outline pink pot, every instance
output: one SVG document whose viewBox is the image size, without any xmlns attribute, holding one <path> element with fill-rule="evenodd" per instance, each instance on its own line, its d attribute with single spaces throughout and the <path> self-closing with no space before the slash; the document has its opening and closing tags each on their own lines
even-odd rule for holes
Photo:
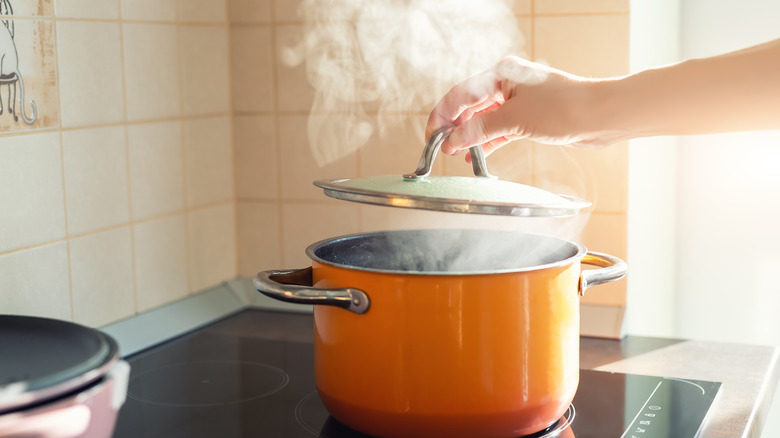
<svg viewBox="0 0 780 438">
<path fill-rule="evenodd" d="M 0 315 L 0 351 L 7 352 L 0 371 L 0 437 L 5 438 L 111 438 L 118 412 L 126 398 L 130 366 L 120 358 L 116 342 L 104 333 L 72 323 L 51 319 L 6 315 Z"/>
</svg>

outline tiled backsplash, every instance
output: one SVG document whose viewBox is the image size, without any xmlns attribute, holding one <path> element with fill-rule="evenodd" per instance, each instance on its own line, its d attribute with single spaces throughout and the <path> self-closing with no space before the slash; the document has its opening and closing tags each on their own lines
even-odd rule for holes
<svg viewBox="0 0 780 438">
<path fill-rule="evenodd" d="M 289 67 L 281 60 L 285 48 L 301 38 L 305 23 L 296 9 L 300 1 L 269 2 L 231 1 L 235 153 L 238 230 L 239 275 L 251 277 L 260 269 L 303 267 L 310 263 L 303 250 L 313 242 L 342 234 L 405 227 L 480 225 L 548 230 L 548 224 L 522 220 L 499 221 L 492 218 L 465 218 L 455 215 L 366 206 L 328 199 L 311 182 L 316 179 L 404 173 L 415 168 L 424 142 L 422 131 L 428 112 L 411 112 L 403 124 L 391 127 L 385 137 L 374 136 L 363 149 L 320 168 L 310 151 L 306 130 L 307 116 L 315 96 L 304 67 Z M 487 159 L 489 168 L 500 177 L 557 191 L 577 189 L 578 194 L 595 202 L 595 207 L 580 238 L 593 250 L 626 257 L 627 148 L 625 144 L 599 151 L 577 151 L 522 142 L 502 149 Z M 628 0 L 519 0 L 512 2 L 516 19 L 525 39 L 516 52 L 584 76 L 617 76 L 628 72 Z M 590 304 L 624 305 L 626 282 L 596 287 L 583 301 Z M 468 175 L 471 169 L 459 158 L 439 157 L 433 172 Z M 246 98 L 252 94 L 267 97 L 261 101 Z M 253 60 L 236 65 L 236 60 L 254 56 Z"/>
<path fill-rule="evenodd" d="M 131 0 L 9 0 L 14 15 L 1 17 L 13 24 L 15 46 L 25 87 L 24 104 L 29 113 L 34 100 L 38 119 L 31 125 L 13 119 L 6 111 L 0 117 L 0 295 L 0 312 L 51 316 L 97 327 L 167 303 L 234 277 L 237 269 L 230 70 L 230 30 L 227 1 Z M 7 87 L 0 87 L 0 95 L 7 101 Z"/>
<path fill-rule="evenodd" d="M 38 116 L 31 126 L 5 112 L 0 115 L 0 284 L 0 312 L 50 316 L 100 326 L 167 303 L 239 275 L 248 277 L 263 269 L 301 267 L 309 264 L 303 250 L 312 242 L 341 234 L 413 226 L 507 225 L 490 218 L 471 218 L 357 205 L 328 199 L 310 183 L 316 179 L 406 172 L 416 165 L 423 142 L 424 111 L 409 113 L 404 124 L 393 126 L 384 137 L 375 136 L 364 149 L 319 168 L 308 147 L 307 116 L 314 96 L 303 67 L 289 67 L 279 59 L 286 43 L 300 36 L 304 25 L 295 0 L 9 0 L 14 8 L 13 20 L 15 45 L 26 90 L 22 104 L 29 116 L 34 100 Z M 502 177 L 555 190 L 565 187 L 596 202 L 581 239 L 591 249 L 626 257 L 626 145 L 595 152 L 579 152 L 522 142 L 505 148 L 487 160 L 492 171 Z M 517 0 L 512 8 L 526 41 L 516 51 L 581 75 L 616 75 L 628 72 L 628 0 Z M 593 291 L 586 300 L 594 304 L 624 304 L 625 281 Z M 465 174 L 469 170 L 460 159 L 444 157 L 437 162 L 436 173 Z M 0 97 L 7 103 L 9 88 L 0 86 Z M 514 221 L 509 227 L 536 226 Z"/>
</svg>

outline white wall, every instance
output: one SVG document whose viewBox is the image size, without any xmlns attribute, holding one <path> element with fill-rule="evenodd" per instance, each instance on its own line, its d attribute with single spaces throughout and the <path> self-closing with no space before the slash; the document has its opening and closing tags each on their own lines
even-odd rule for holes
<svg viewBox="0 0 780 438">
<path fill-rule="evenodd" d="M 703 136 L 682 138 L 678 154 L 679 195 L 678 200 L 678 302 L 677 329 L 681 336 L 765 344 L 780 344 L 780 318 L 776 317 L 780 304 L 780 283 L 776 280 L 780 269 L 780 169 L 780 131 L 770 132 Z M 748 0 L 737 2 L 726 0 L 684 0 L 682 4 L 681 53 L 684 58 L 707 56 L 744 47 L 780 37 L 780 3 L 775 0 Z"/>
<path fill-rule="evenodd" d="M 675 336 L 676 228 L 676 203 L 677 181 L 676 177 L 677 139 L 672 137 L 657 137 L 631 141 L 629 145 L 628 176 L 628 258 L 629 267 L 626 314 L 623 328 L 628 334 L 666 337 Z M 632 0 L 630 22 L 630 72 L 675 62 L 680 59 L 679 26 L 680 13 L 679 0 Z"/>
<path fill-rule="evenodd" d="M 778 277 L 780 267 L 780 131 L 692 137 L 682 139 L 678 155 L 678 179 L 679 183 L 678 222 L 677 332 L 683 337 L 776 345 L 780 345 L 780 283 Z M 775 0 L 683 0 L 681 12 L 681 54 L 685 58 L 707 56 L 780 37 L 780 3 Z M 780 403 L 777 392 L 763 437 L 780 437 Z"/>
<path fill-rule="evenodd" d="M 640 246 L 633 251 L 640 253 L 639 260 L 668 257 L 674 264 L 673 285 L 669 291 L 659 290 L 668 286 L 668 276 L 664 273 L 662 282 L 652 287 L 629 283 L 629 310 L 627 328 L 629 333 L 679 337 L 718 341 L 772 345 L 780 345 L 780 192 L 780 131 L 688 137 L 679 138 L 675 154 L 669 155 L 668 149 L 661 149 L 661 155 L 673 163 L 668 174 L 674 181 L 676 194 L 663 192 L 676 201 L 672 204 L 665 202 L 657 213 L 663 225 L 673 213 L 674 253 L 655 253 Z M 737 49 L 780 37 L 780 2 L 773 0 L 679 0 L 679 56 L 683 59 L 708 56 Z M 780 402 L 777 395 L 763 437 L 780 437 Z M 669 314 L 658 314 L 659 305 L 653 306 L 651 292 L 657 285 L 661 305 L 668 305 Z M 646 165 L 634 160 L 640 177 L 659 166 L 651 161 Z M 632 1 L 632 21 L 641 21 L 642 1 Z M 655 322 L 642 316 L 649 302 L 651 311 L 659 317 Z M 640 27 L 631 34 L 648 35 L 647 30 Z M 628 245 L 647 243 L 636 236 Z M 635 217 L 629 216 L 630 237 Z M 647 201 L 640 197 L 640 203 L 646 207 Z"/>
</svg>

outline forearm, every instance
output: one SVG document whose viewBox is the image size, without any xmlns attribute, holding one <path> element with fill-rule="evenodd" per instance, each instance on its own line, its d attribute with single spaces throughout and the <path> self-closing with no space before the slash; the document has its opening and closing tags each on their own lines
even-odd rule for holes
<svg viewBox="0 0 780 438">
<path fill-rule="evenodd" d="M 596 129 L 621 139 L 660 135 L 679 135 L 758 130 L 780 129 L 780 39 L 769 43 L 716 57 L 692 60 L 666 67 L 648 70 L 622 78 L 594 83 L 594 95 L 598 101 L 593 115 Z"/>
</svg>

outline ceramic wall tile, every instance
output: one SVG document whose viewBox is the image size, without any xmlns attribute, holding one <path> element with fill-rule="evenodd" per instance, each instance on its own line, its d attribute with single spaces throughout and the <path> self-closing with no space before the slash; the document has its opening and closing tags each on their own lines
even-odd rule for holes
<svg viewBox="0 0 780 438">
<path fill-rule="evenodd" d="M 366 145 L 359 150 L 359 175 L 345 175 L 345 177 L 368 176 L 393 174 L 398 176 L 415 170 L 425 146 L 424 131 L 427 118 L 417 115 L 409 115 L 398 124 L 394 124 L 383 130 L 375 130 Z M 432 173 L 440 175 L 444 173 L 443 163 L 448 157 L 438 154 Z"/>
<path fill-rule="evenodd" d="M 597 185 L 598 191 L 591 201 L 595 204 L 596 212 L 611 213 L 626 213 L 628 209 L 628 162 L 629 154 L 627 142 L 623 142 L 607 148 L 595 151 L 575 150 L 574 154 L 582 165 L 595 180 Z M 594 152 L 589 154 L 586 152 Z"/>
<path fill-rule="evenodd" d="M 119 22 L 78 21 L 57 21 L 58 70 L 63 127 L 85 126 L 124 121 L 124 106 L 123 79 Z"/>
<path fill-rule="evenodd" d="M 178 0 L 120 0 L 121 6 L 121 15 L 123 20 L 142 20 L 162 22 L 173 22 L 177 21 L 178 12 L 177 7 Z"/>
<path fill-rule="evenodd" d="M 278 199 L 279 179 L 278 152 L 275 117 L 271 116 L 244 116 L 236 115 L 233 122 L 235 155 L 234 164 L 236 191 L 236 196 L 240 199 Z"/>
<path fill-rule="evenodd" d="M 283 171 L 281 177 L 281 193 L 283 199 L 310 200 L 322 200 L 322 190 L 312 185 L 313 181 L 318 179 L 354 177 L 357 173 L 357 160 L 355 152 L 347 152 L 346 155 L 328 164 L 319 165 L 315 159 L 309 145 L 309 136 L 307 130 L 308 118 L 304 116 L 279 116 L 279 139 L 280 167 Z M 324 147 L 341 145 L 325 143 Z"/>
<path fill-rule="evenodd" d="M 303 22 L 303 16 L 300 9 L 301 7 L 302 0 L 287 0 L 285 1 L 274 1 L 274 18 L 276 22 L 286 23 L 293 22 Z"/>
<path fill-rule="evenodd" d="M 486 157 L 486 164 L 489 172 L 503 180 L 529 185 L 534 185 L 534 157 L 535 143 L 528 140 L 517 140 L 499 149 Z M 470 164 L 466 163 L 463 154 L 455 157 L 448 157 L 450 160 L 446 162 L 448 174 L 456 174 L 466 176 L 473 176 L 473 170 Z M 457 174 L 453 170 L 456 166 L 458 170 Z"/>
<path fill-rule="evenodd" d="M 534 151 L 534 186 L 556 193 L 580 197 L 593 203 L 595 211 L 605 213 L 625 213 L 627 209 L 628 147 L 625 142 L 611 147 L 593 151 L 575 150 L 570 148 L 536 145 Z"/>
<path fill-rule="evenodd" d="M 514 13 L 520 15 L 527 15 L 531 14 L 531 6 L 532 0 L 511 0 L 511 6 Z"/>
<path fill-rule="evenodd" d="M 306 66 L 295 52 L 303 37 L 303 26 L 297 25 L 276 26 L 276 57 L 275 61 L 278 101 L 278 112 L 309 112 L 314 101 L 315 92 L 308 80 L 306 73 Z"/>
<path fill-rule="evenodd" d="M 277 269 L 281 266 L 281 237 L 279 221 L 279 209 L 277 204 L 273 202 L 238 202 L 237 207 L 237 231 L 240 238 L 238 242 L 238 276 L 250 278 L 256 275 L 260 270 Z"/>
<path fill-rule="evenodd" d="M 88 235 L 70 240 L 70 259 L 74 322 L 93 327 L 99 327 L 133 315 L 135 311 L 133 277 L 133 265 L 131 245 L 131 233 L 129 227 L 123 227 Z"/>
<path fill-rule="evenodd" d="M 54 9 L 56 17 L 88 19 L 115 19 L 119 18 L 119 5 L 117 1 L 95 0 L 54 0 Z"/>
<path fill-rule="evenodd" d="M 62 133 L 65 189 L 69 235 L 76 235 L 129 222 L 129 200 L 125 127 L 107 127 L 66 131 Z"/>
<path fill-rule="evenodd" d="M 289 267 L 304 267 L 311 264 L 305 253 L 306 248 L 311 244 L 321 240 L 347 234 L 359 232 L 358 204 L 333 200 L 316 203 L 285 203 L 282 207 L 282 265 Z"/>
<path fill-rule="evenodd" d="M 230 22 L 234 24 L 261 23 L 271 23 L 271 6 L 272 0 L 229 0 L 229 16 Z M 286 4 L 290 2 L 280 2 L 278 3 Z M 278 4 L 276 7 L 280 7 Z"/>
<path fill-rule="evenodd" d="M 549 16 L 534 17 L 534 53 L 537 60 L 542 61 L 556 68 L 587 77 L 609 77 L 628 73 L 629 41 L 629 15 L 619 15 Z"/>
<path fill-rule="evenodd" d="M 629 0 L 591 0 L 587 1 L 575 0 L 534 0 L 534 12 L 537 14 L 561 14 L 584 13 L 629 13 Z"/>
<path fill-rule="evenodd" d="M 127 112 L 127 119 L 131 121 L 176 117 L 180 114 L 180 97 L 178 53 L 179 49 L 177 27 L 173 25 L 134 23 L 123 25 L 125 89 Z"/>
<path fill-rule="evenodd" d="M 66 235 L 65 211 L 62 180 L 62 161 L 59 134 L 51 132 L 46 133 L 0 138 L 0 207 L 0 223 L 2 227 L 0 234 L 0 253 L 27 246 L 62 238 Z"/>
<path fill-rule="evenodd" d="M 179 0 L 179 21 L 186 23 L 226 23 L 228 10 L 227 0 Z"/>
<path fill-rule="evenodd" d="M 180 64 L 182 92 L 182 111 L 185 116 L 221 113 L 226 113 L 230 111 L 230 66 L 228 40 L 229 36 L 227 27 L 217 26 L 194 26 L 180 26 Z"/>
<path fill-rule="evenodd" d="M 188 285 L 187 256 L 187 229 L 186 216 L 182 214 L 140 223 L 133 226 L 134 252 L 134 260 L 137 295 L 137 311 L 142 312 L 176 300 L 185 297 L 189 291 Z"/>
<path fill-rule="evenodd" d="M 232 96 L 233 110 L 238 111 L 269 112 L 275 110 L 275 88 L 273 66 L 273 50 L 271 42 L 271 28 L 267 26 L 252 26 L 250 27 L 240 27 L 231 29 L 231 56 Z"/>
<path fill-rule="evenodd" d="M 21 314 L 67 320 L 71 320 L 71 306 L 69 281 L 67 244 L 63 241 L 37 247 L 0 256 L 0 308 L 4 314 Z"/>
<path fill-rule="evenodd" d="M 372 232 L 393 230 L 443 228 L 456 228 L 460 226 L 461 219 L 465 219 L 466 215 L 456 214 L 450 214 L 426 210 L 421 210 L 384 206 L 360 205 L 360 223 L 359 232 Z"/>
<path fill-rule="evenodd" d="M 189 263 L 190 287 L 192 292 L 200 291 L 218 284 L 236 276 L 236 233 L 234 207 L 232 203 L 196 210 L 188 213 L 189 241 Z"/>
<path fill-rule="evenodd" d="M 526 59 L 532 59 L 533 55 L 533 19 L 529 16 L 518 16 L 516 18 L 517 26 L 521 35 L 514 48 L 508 55 L 522 57 Z"/>
<path fill-rule="evenodd" d="M 53 4 L 53 0 L 11 0 L 11 7 L 12 15 L 19 17 L 51 17 L 54 13 Z M 3 14 L 7 15 L 9 11 L 3 9 Z"/>
<path fill-rule="evenodd" d="M 182 133 L 181 122 L 173 121 L 133 125 L 127 127 L 131 203 L 133 220 L 140 220 L 184 209 L 184 181 L 182 159 Z"/>
<path fill-rule="evenodd" d="M 286 0 L 284 1 L 276 1 L 274 4 L 274 17 L 276 22 L 284 24 L 295 23 L 302 23 L 304 19 L 302 8 L 302 0 Z M 522 15 L 527 15 L 531 13 L 531 6 L 532 0 L 507 0 L 507 4 L 515 14 Z M 242 3 L 250 0 L 232 0 L 234 3 L 238 1 Z M 341 17 L 335 16 L 331 18 L 348 18 L 348 14 Z"/>
<path fill-rule="evenodd" d="M 50 20 L 22 20 L 9 18 L 0 22 L 0 56 L 3 60 L 0 70 L 0 74 L 14 78 L 1 81 L 4 86 L 0 90 L 0 133 L 55 127 L 59 127 L 59 99 L 57 87 L 56 60 L 54 41 L 54 22 Z"/>
<path fill-rule="evenodd" d="M 233 163 L 231 143 L 231 125 L 228 117 L 211 117 L 192 119 L 183 121 L 184 131 L 184 146 L 185 174 L 187 202 L 187 207 L 196 207 L 211 203 L 230 200 L 233 196 Z"/>
<path fill-rule="evenodd" d="M 330 199 L 311 183 L 316 179 L 400 173 L 414 168 L 422 151 L 424 126 L 430 104 L 400 125 L 389 123 L 380 137 L 373 113 L 377 106 L 367 106 L 375 134 L 357 152 L 344 133 L 324 141 L 335 149 L 335 159 L 318 148 L 319 163 L 309 144 L 309 115 L 315 97 L 303 64 L 291 65 L 304 28 L 301 0 L 12 0 L 14 38 L 3 44 L 0 26 L 0 52 L 14 47 L 26 92 L 12 105 L 30 119 L 34 101 L 36 112 L 32 125 L 9 114 L 10 87 L 0 87 L 0 132 L 17 134 L 0 138 L 0 206 L 0 223 L 14 231 L 0 234 L 0 307 L 14 312 L 59 317 L 97 326 L 144 311 L 218 284 L 237 275 L 253 276 L 259 269 L 310 265 L 304 249 L 317 240 L 355 232 L 420 227 L 482 227 L 515 229 L 516 222 L 492 218 L 368 206 Z M 628 0 L 509 0 L 524 36 L 512 54 L 545 60 L 555 67 L 590 76 L 622 75 L 628 69 Z M 597 204 L 583 237 L 594 250 L 621 253 L 626 204 L 625 148 L 561 156 L 556 149 L 519 142 L 488 157 L 488 168 L 503 179 L 555 189 L 576 186 Z M 462 157 L 438 157 L 435 173 L 472 175 Z M 597 303 L 621 302 L 621 286 L 605 285 L 589 293 Z M 578 224 L 559 227 L 579 237 Z M 314 121 L 341 122 L 318 113 Z M 6 293 L 8 289 L 25 289 L 25 295 Z M 26 132 L 38 129 L 52 129 L 44 134 Z M 537 230 L 528 220 L 522 227 Z"/>
<path fill-rule="evenodd" d="M 590 216 L 587 227 L 583 230 L 582 242 L 589 250 L 609 254 L 627 261 L 627 216 L 623 214 L 600 214 L 596 213 Z M 619 281 L 601 285 L 589 289 L 582 299 L 582 303 L 589 304 L 621 306 L 625 306 L 626 302 L 625 295 L 628 281 L 624 279 Z"/>
</svg>

